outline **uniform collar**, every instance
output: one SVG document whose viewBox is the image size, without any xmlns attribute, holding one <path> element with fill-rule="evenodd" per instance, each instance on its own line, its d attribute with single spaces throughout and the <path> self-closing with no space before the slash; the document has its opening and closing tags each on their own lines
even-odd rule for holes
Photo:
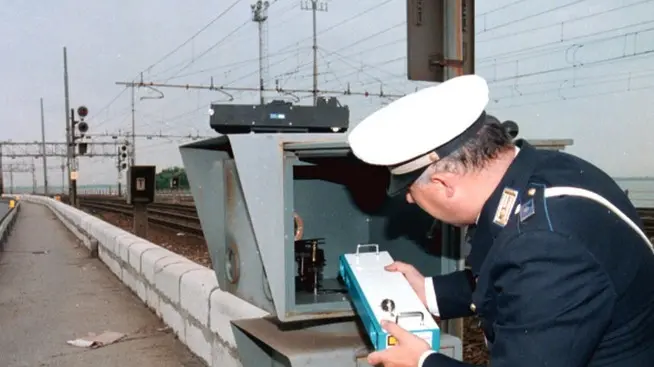
<svg viewBox="0 0 654 367">
<path fill-rule="evenodd" d="M 535 166 L 536 160 L 536 149 L 526 141 L 522 140 L 517 140 L 516 145 L 520 150 L 500 182 L 494 191 L 484 205 L 475 225 L 471 229 L 474 233 L 471 234 L 471 251 L 467 261 L 472 269 L 473 273 L 477 274 L 491 247 L 495 239 L 506 224 L 503 225 L 496 223 L 498 211 L 501 207 L 505 207 L 507 218 L 511 218 L 522 193 L 526 188 Z M 507 206 L 503 205 L 504 199 L 515 193 L 515 199 L 512 204 Z"/>
</svg>

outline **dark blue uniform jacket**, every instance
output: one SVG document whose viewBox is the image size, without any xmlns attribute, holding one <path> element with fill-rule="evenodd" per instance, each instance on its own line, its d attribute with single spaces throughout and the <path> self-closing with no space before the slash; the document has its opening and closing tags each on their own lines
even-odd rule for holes
<svg viewBox="0 0 654 367">
<path fill-rule="evenodd" d="M 543 198 L 544 189 L 548 187 L 569 186 L 586 189 L 603 196 L 642 228 L 642 223 L 635 209 L 620 187 L 606 174 L 586 161 L 565 153 L 536 149 L 524 141 L 518 141 L 520 151 L 500 184 L 485 205 L 471 236 L 471 252 L 467 259 L 469 269 L 433 278 L 441 319 L 447 319 L 479 315 L 488 340 L 491 367 L 654 367 L 654 255 L 642 238 L 629 226 L 604 206 L 589 199 L 570 196 Z M 426 359 L 423 367 L 471 366 L 439 354 L 433 354 Z M 509 208 L 508 222 L 497 221 L 498 210 L 505 209 L 512 196 L 505 193 L 517 193 L 515 205 Z"/>
</svg>

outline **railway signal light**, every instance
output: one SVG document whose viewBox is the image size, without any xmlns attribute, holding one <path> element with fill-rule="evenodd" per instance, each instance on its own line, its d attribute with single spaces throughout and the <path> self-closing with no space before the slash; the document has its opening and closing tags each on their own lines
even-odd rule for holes
<svg viewBox="0 0 654 367">
<path fill-rule="evenodd" d="M 78 126 L 78 130 L 83 134 L 87 132 L 88 130 L 88 124 L 86 122 L 82 121 L 76 126 Z"/>
<path fill-rule="evenodd" d="M 82 120 L 86 117 L 87 117 L 88 113 L 89 112 L 87 107 L 85 106 L 80 106 L 77 111 L 78 114 Z"/>
<path fill-rule="evenodd" d="M 72 140 L 73 144 L 75 144 L 76 140 L 84 137 L 84 134 L 88 132 L 89 128 L 88 122 L 83 121 L 88 114 L 88 108 L 84 106 L 80 106 L 77 110 L 77 113 L 79 117 L 79 121 L 75 119 L 74 109 L 71 109 L 71 122 L 72 132 L 71 130 Z M 78 132 L 79 130 L 80 135 L 78 137 L 75 133 L 76 128 Z M 83 148 L 86 152 L 86 148 L 79 147 L 80 153 Z"/>
<path fill-rule="evenodd" d="M 126 144 L 122 144 L 118 149 L 118 164 L 119 170 L 123 170 L 127 168 L 127 163 L 124 161 L 126 160 L 128 156 L 127 151 L 128 149 Z"/>
</svg>

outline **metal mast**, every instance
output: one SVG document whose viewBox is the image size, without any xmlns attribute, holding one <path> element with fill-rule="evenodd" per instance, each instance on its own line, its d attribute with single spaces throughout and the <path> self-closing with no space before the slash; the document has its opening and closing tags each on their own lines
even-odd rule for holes
<svg viewBox="0 0 654 367">
<path fill-rule="evenodd" d="M 327 3 L 317 0 L 306 0 L 301 3 L 302 10 L 311 10 L 313 19 L 313 87 L 313 99 L 314 107 L 317 103 L 318 85 L 318 72 L 317 53 L 318 49 L 317 40 L 317 11 L 322 11 L 327 12 L 328 10 Z"/>
<path fill-rule="evenodd" d="M 70 121 L 71 121 L 70 111 L 69 90 L 68 75 L 67 52 L 66 47 L 63 48 L 64 66 L 64 86 L 65 100 L 66 132 L 66 141 L 67 145 L 66 152 L 66 163 L 68 174 L 68 193 L 69 197 L 72 196 L 72 191 L 71 178 L 73 161 L 72 157 L 73 149 L 71 146 L 72 140 L 71 138 L 72 134 Z"/>
<path fill-rule="evenodd" d="M 41 123 L 42 141 L 42 155 L 44 182 L 44 193 L 47 197 L 48 193 L 48 178 L 47 159 L 46 148 L 45 127 L 44 112 L 43 101 L 43 97 L 40 100 Z"/>
<path fill-rule="evenodd" d="M 252 20 L 258 23 L 259 33 L 259 62 L 260 96 L 260 103 L 262 106 L 265 102 L 264 96 L 265 82 L 268 77 L 268 61 L 267 54 L 268 38 L 267 25 L 268 13 L 267 11 L 270 5 L 269 1 L 258 0 L 256 3 L 251 5 L 252 11 Z"/>
</svg>

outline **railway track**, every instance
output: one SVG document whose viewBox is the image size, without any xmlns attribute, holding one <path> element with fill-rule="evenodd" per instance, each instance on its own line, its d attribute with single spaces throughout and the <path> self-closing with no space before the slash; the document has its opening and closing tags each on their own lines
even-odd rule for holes
<svg viewBox="0 0 654 367">
<path fill-rule="evenodd" d="M 153 203 L 148 205 L 148 222 L 152 224 L 198 236 L 203 236 L 203 234 L 199 219 L 197 215 L 195 207 L 187 205 L 160 203 Z M 82 208 L 98 211 L 102 211 L 118 213 L 128 216 L 133 216 L 133 207 L 120 199 L 108 198 L 89 198 L 81 197 L 79 201 Z"/>
<path fill-rule="evenodd" d="M 638 212 L 643 222 L 647 236 L 651 238 L 654 237 L 654 208 L 638 208 Z"/>
<path fill-rule="evenodd" d="M 153 224 L 159 225 L 199 236 L 203 235 L 199 219 L 195 207 L 188 204 L 178 204 L 156 202 L 148 205 L 149 222 Z M 126 203 L 123 198 L 102 196 L 97 197 L 85 196 L 80 198 L 80 205 L 89 209 L 109 211 L 123 214 L 129 216 L 133 216 L 133 210 L 132 206 Z M 648 237 L 654 237 L 654 208 L 639 208 L 638 211 L 644 223 L 645 230 Z"/>
</svg>

